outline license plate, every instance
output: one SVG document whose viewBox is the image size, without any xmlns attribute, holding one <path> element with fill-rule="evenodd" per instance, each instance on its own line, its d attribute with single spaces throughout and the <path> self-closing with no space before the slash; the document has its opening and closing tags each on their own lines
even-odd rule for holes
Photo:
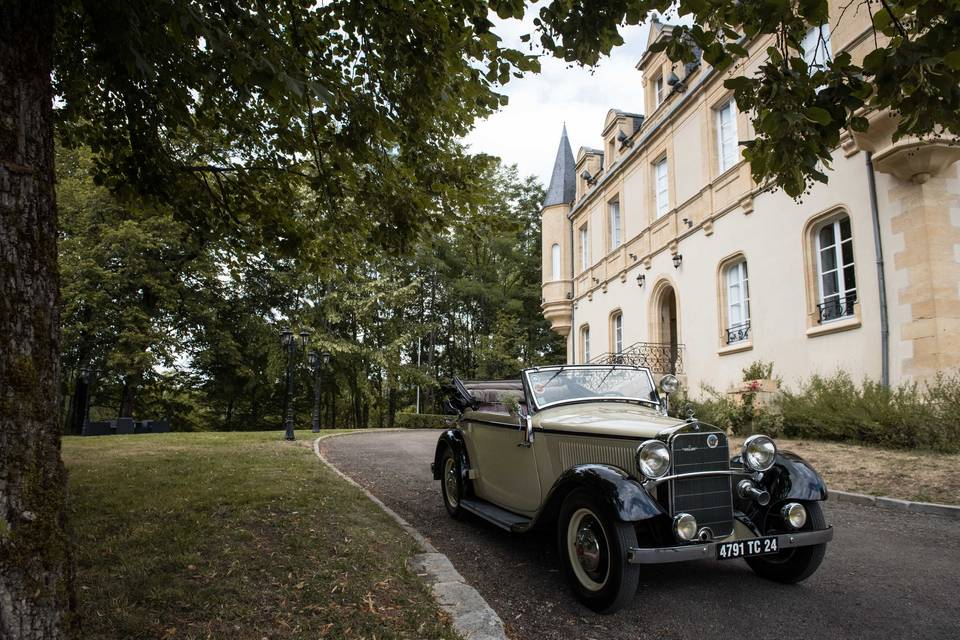
<svg viewBox="0 0 960 640">
<path fill-rule="evenodd" d="M 731 559 L 764 555 L 779 552 L 777 536 L 771 536 L 752 539 L 721 543 L 717 545 L 717 560 Z"/>
</svg>

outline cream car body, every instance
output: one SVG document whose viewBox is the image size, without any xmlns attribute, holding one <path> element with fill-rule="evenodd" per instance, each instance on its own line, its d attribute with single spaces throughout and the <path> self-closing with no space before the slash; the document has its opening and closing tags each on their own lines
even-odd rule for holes
<svg viewBox="0 0 960 640">
<path fill-rule="evenodd" d="M 692 418 L 682 419 L 667 416 L 667 397 L 658 393 L 649 369 L 618 365 L 567 365 L 524 370 L 520 381 L 455 382 L 449 408 L 458 414 L 457 425 L 440 436 L 432 469 L 441 486 L 445 506 L 454 518 L 469 512 L 511 532 L 523 532 L 539 525 L 557 526 L 558 545 L 564 569 L 579 599 L 597 611 L 610 612 L 624 605 L 635 591 L 641 565 L 708 558 L 725 559 L 744 557 L 759 575 L 783 582 L 796 582 L 814 573 L 833 532 L 826 524 L 819 503 L 827 498 L 826 486 L 812 467 L 796 455 L 779 451 L 766 435 L 748 438 L 741 453 L 731 456 L 726 432 Z M 667 375 L 660 384 L 675 387 L 676 379 Z"/>
</svg>

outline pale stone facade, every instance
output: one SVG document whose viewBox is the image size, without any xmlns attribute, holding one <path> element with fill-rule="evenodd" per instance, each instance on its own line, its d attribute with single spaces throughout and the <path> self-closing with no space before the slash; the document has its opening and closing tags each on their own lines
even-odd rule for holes
<svg viewBox="0 0 960 640">
<path fill-rule="evenodd" d="M 754 137 L 748 117 L 736 111 L 722 81 L 734 74 L 750 74 L 762 60 L 768 41 L 751 44 L 751 57 L 728 73 L 717 73 L 707 65 L 672 65 L 663 53 L 645 53 L 636 67 L 641 75 L 647 117 L 611 109 L 603 125 L 601 149 L 581 148 L 574 159 L 564 132 L 543 211 L 543 312 L 555 331 L 567 337 L 567 361 L 576 363 L 619 355 L 649 358 L 662 371 L 678 368 L 695 394 L 701 382 L 726 390 L 741 380 L 741 370 L 755 360 L 771 361 L 788 385 L 815 373 L 849 372 L 854 378 L 882 379 L 884 352 L 881 327 L 884 305 L 890 330 L 886 348 L 890 383 L 923 379 L 960 366 L 960 170 L 960 149 L 947 139 L 891 141 L 891 118 L 873 114 L 868 133 L 846 136 L 833 155 L 828 185 L 818 185 L 799 203 L 778 191 L 762 190 L 754 181 L 734 142 Z M 873 41 L 866 15 L 856 15 L 831 26 L 829 44 L 832 55 L 849 50 L 856 60 Z M 649 42 L 670 35 L 670 27 L 652 23 Z M 877 240 L 883 257 L 886 303 L 881 299 Z M 872 155 L 878 207 L 872 208 L 869 151 Z"/>
</svg>

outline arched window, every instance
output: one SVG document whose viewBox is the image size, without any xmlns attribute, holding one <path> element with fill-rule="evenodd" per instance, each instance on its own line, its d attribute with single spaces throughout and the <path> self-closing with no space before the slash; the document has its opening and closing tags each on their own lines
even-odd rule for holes
<svg viewBox="0 0 960 640">
<path fill-rule="evenodd" d="M 731 344 L 749 340 L 750 320 L 748 274 L 746 260 L 741 258 L 731 263 L 724 268 L 724 278 L 726 301 L 726 343 Z"/>
<path fill-rule="evenodd" d="M 559 243 L 554 243 L 551 248 L 551 276 L 552 280 L 561 280 L 561 249 Z"/>
<path fill-rule="evenodd" d="M 588 363 L 591 357 L 590 350 L 590 330 L 588 325 L 584 325 L 581 329 L 580 333 L 581 335 L 581 345 L 582 363 Z"/>
<path fill-rule="evenodd" d="M 619 355 L 623 353 L 623 323 L 622 312 L 615 312 L 611 317 L 611 349 L 615 355 Z"/>
<path fill-rule="evenodd" d="M 851 226 L 849 215 L 844 215 L 821 224 L 814 229 L 815 264 L 817 271 L 817 321 L 822 324 L 854 315 L 854 306 L 857 301 L 857 294 Z"/>
</svg>

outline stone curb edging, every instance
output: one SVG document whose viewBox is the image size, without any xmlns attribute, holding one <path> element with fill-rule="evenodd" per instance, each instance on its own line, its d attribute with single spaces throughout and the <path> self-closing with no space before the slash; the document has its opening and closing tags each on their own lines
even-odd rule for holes
<svg viewBox="0 0 960 640">
<path fill-rule="evenodd" d="M 955 519 L 960 519 L 960 506 L 932 503 L 910 501 L 886 497 L 834 490 L 829 490 L 829 497 L 835 497 L 837 501 L 863 505 L 875 506 L 917 513 L 938 515 Z"/>
<path fill-rule="evenodd" d="M 407 562 L 411 569 L 427 583 L 435 600 L 450 618 L 453 628 L 466 640 L 508 640 L 501 619 L 477 591 L 464 580 L 445 554 L 441 553 L 419 532 L 404 519 L 361 485 L 332 465 L 320 452 L 320 440 L 364 432 L 358 432 L 323 435 L 313 440 L 313 451 L 320 461 L 341 478 L 358 489 L 381 509 L 415 540 L 424 553 L 415 555 Z M 377 429 L 381 433 L 387 431 L 405 431 L 405 429 Z"/>
</svg>

